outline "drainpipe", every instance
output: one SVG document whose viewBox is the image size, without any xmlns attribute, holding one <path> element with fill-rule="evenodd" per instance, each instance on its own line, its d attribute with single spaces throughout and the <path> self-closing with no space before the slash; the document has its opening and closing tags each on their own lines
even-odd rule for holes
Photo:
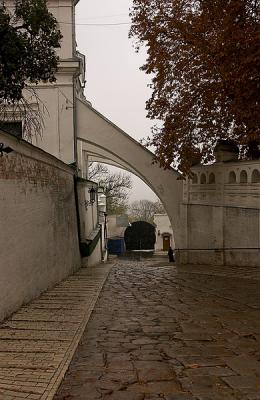
<svg viewBox="0 0 260 400">
<path fill-rule="evenodd" d="M 78 187 L 77 182 L 78 172 L 78 168 L 79 168 L 78 164 L 77 141 L 77 123 L 76 100 L 76 80 L 79 73 L 74 73 L 73 76 L 73 126 L 74 148 L 74 158 L 75 164 L 76 170 L 75 168 L 74 183 L 74 190 L 76 210 L 77 225 L 78 231 L 78 243 L 80 249 L 81 237 L 81 233 L 80 214 L 79 210 Z M 72 18 L 72 40 L 73 52 L 72 54 L 73 58 L 77 58 L 76 55 L 76 45 L 75 22 L 75 4 L 72 0 L 72 10 L 71 14 Z"/>
<path fill-rule="evenodd" d="M 78 164 L 77 143 L 77 122 L 76 101 L 76 80 L 79 73 L 80 72 L 78 72 L 73 75 L 73 119 L 74 139 L 74 153 L 75 163 L 77 168 L 76 173 L 78 176 Z M 72 14 L 71 12 L 72 18 L 72 38 L 73 54 L 73 58 L 77 59 L 76 52 L 76 44 L 75 23 L 75 6 L 73 1 L 72 4 Z"/>
<path fill-rule="evenodd" d="M 103 245 L 102 230 L 102 224 L 99 224 L 100 234 L 100 247 L 101 259 L 102 263 L 104 261 L 103 252 Z"/>
<path fill-rule="evenodd" d="M 81 231 L 80 220 L 79 203 L 77 187 L 77 172 L 75 172 L 74 177 L 74 191 L 75 201 L 76 213 L 77 225 L 78 239 L 78 243 L 80 249 L 81 237 Z"/>
<path fill-rule="evenodd" d="M 79 170 L 78 162 L 77 143 L 77 119 L 76 100 L 76 87 L 75 82 L 77 78 L 77 77 L 76 73 L 73 78 L 73 121 L 74 139 L 74 154 L 76 169 L 76 174 L 78 177 L 78 168 Z"/>
</svg>

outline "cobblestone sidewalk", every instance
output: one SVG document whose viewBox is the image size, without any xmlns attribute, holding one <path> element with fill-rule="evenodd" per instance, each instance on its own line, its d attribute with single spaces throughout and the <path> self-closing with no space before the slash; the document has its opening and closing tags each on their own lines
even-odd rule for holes
<svg viewBox="0 0 260 400">
<path fill-rule="evenodd" d="M 154 261 L 136 262 L 119 261 L 112 269 L 89 321 L 69 369 L 54 400 L 152 400 L 156 399 L 173 400 L 260 400 L 260 282 L 257 270 L 251 269 L 200 267 L 196 268 L 188 266 L 178 270 L 164 262 Z"/>
<path fill-rule="evenodd" d="M 27 306 L 23 307 L 8 320 L 0 326 L 0 400 L 47 400 L 52 399 L 67 369 L 104 283 L 112 265 L 99 265 L 101 266 L 83 269 L 58 285 L 53 289 L 46 292 L 39 298 Z"/>
</svg>

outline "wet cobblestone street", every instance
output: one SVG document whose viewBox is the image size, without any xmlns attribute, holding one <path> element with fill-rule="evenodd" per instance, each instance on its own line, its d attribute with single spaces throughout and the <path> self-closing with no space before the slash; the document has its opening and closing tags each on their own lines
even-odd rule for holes
<svg viewBox="0 0 260 400">
<path fill-rule="evenodd" d="M 173 400 L 260 400 L 260 275 L 257 270 L 231 267 L 193 267 L 177 268 L 162 260 L 151 259 L 146 261 L 118 261 L 112 269 L 104 287 L 67 373 L 54 400 L 152 400 L 156 399 Z"/>
</svg>

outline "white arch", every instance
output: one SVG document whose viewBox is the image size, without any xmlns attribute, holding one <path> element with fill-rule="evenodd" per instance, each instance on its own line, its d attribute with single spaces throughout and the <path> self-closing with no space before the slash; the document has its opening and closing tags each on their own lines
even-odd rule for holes
<svg viewBox="0 0 260 400">
<path fill-rule="evenodd" d="M 82 138 L 77 139 L 83 142 L 82 148 L 84 152 L 85 150 L 87 154 L 91 156 L 91 160 L 93 161 L 93 156 L 95 156 L 96 161 L 101 161 L 99 162 L 107 163 L 112 165 L 117 166 L 131 172 L 139 177 L 147 183 L 146 180 L 145 176 L 128 162 L 123 159 L 112 151 L 105 149 L 103 145 L 98 144 L 94 142 L 94 143 L 89 140 L 86 140 Z"/>
<path fill-rule="evenodd" d="M 85 141 L 87 142 L 83 142 L 83 144 L 82 148 L 90 157 L 90 161 L 92 161 L 104 163 L 121 168 L 127 171 L 132 173 L 137 176 L 145 183 L 155 192 L 155 188 L 152 185 L 142 173 L 134 168 L 128 163 L 123 160 L 114 154 L 107 151 L 103 149 L 98 145 L 96 145 L 92 143 L 89 142 L 91 141 Z M 93 153 L 93 149 L 95 149 L 95 156 L 93 157 L 94 151 Z"/>
<path fill-rule="evenodd" d="M 185 222 L 181 224 L 181 215 L 180 205 L 182 201 L 183 182 L 179 173 L 172 169 L 168 170 L 164 170 L 157 165 L 159 164 L 153 164 L 153 154 L 118 127 L 93 108 L 90 104 L 79 99 L 76 99 L 76 124 L 77 140 L 81 142 L 83 151 L 86 151 L 93 159 L 119 166 L 133 173 L 142 179 L 156 194 L 162 202 L 169 216 L 176 238 L 176 246 L 180 247 L 185 235 L 185 230 L 186 226 Z"/>
<path fill-rule="evenodd" d="M 90 162 L 94 162 L 107 164 L 113 166 L 120 168 L 128 172 L 130 172 L 135 173 L 131 171 L 127 167 L 122 165 L 122 164 L 117 163 L 117 162 L 110 159 L 106 158 L 102 156 L 94 155 L 88 152 L 87 152 L 89 159 Z"/>
</svg>

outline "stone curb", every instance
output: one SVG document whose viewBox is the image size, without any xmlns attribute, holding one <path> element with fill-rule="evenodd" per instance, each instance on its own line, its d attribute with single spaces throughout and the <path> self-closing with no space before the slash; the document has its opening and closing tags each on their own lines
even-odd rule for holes
<svg viewBox="0 0 260 400">
<path fill-rule="evenodd" d="M 10 354 L 14 351 L 18 361 L 17 367 L 11 365 L 8 357 L 0 367 L 15 374 L 16 368 L 24 369 L 25 378 L 18 377 L 18 380 L 10 375 L 5 373 L 3 382 L 0 381 L 0 399 L 25 399 L 52 400 L 56 393 L 64 376 L 67 371 L 102 289 L 114 264 L 110 263 L 108 264 L 100 264 L 94 267 L 82 268 L 73 275 L 70 276 L 52 289 L 48 291 L 28 305 L 19 310 L 10 319 L 5 321 L 0 327 L 0 344 L 5 342 L 7 338 L 11 345 L 10 350 L 7 350 Z M 40 348 L 46 339 L 46 346 L 49 339 L 45 337 L 46 329 L 41 328 L 37 329 L 40 333 L 40 339 L 35 338 L 35 328 L 29 324 L 33 323 L 37 324 L 42 321 L 51 328 L 51 324 L 56 320 L 52 318 L 44 320 L 44 312 L 52 313 L 52 308 L 59 307 L 65 297 L 64 307 L 66 316 L 65 320 L 57 318 L 56 325 L 58 321 L 64 321 L 61 323 L 74 323 L 75 327 L 72 332 L 71 339 L 60 339 L 63 345 L 67 343 L 63 350 L 59 349 L 59 339 L 54 339 L 58 344 L 49 352 L 62 359 L 53 367 L 53 372 L 46 384 L 41 383 L 39 387 L 36 379 L 31 380 L 26 378 L 28 371 L 28 367 L 24 360 L 28 351 L 30 355 L 38 352 L 36 343 L 40 341 Z M 44 305 L 43 314 L 35 315 L 35 303 L 37 308 L 37 304 L 48 301 L 49 307 Z M 12 350 L 14 348 L 19 347 L 19 342 L 25 339 L 29 346 L 29 350 Z M 73 302 L 80 306 L 79 312 L 73 313 Z M 23 324 L 23 328 L 16 327 L 17 322 L 19 326 L 21 319 Z M 33 370 L 37 371 L 37 366 L 32 366 Z M 26 313 L 27 319 L 23 320 L 24 313 Z M 26 337 L 23 336 L 24 330 L 27 331 Z M 0 354 L 6 351 L 0 349 Z M 75 323 L 75 316 L 79 318 Z M 38 360 L 39 369 L 41 365 Z M 70 315 L 73 317 L 70 322 Z M 28 385 L 30 381 L 32 385 Z"/>
</svg>

